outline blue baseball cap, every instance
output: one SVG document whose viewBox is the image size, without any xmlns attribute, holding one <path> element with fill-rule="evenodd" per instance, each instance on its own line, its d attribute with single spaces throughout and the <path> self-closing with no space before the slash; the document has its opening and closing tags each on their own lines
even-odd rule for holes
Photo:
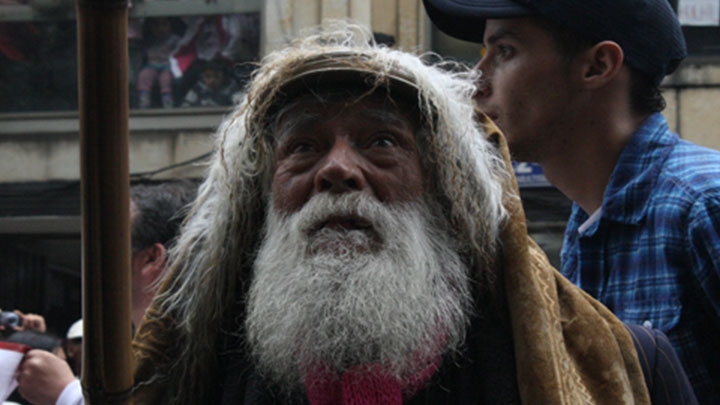
<svg viewBox="0 0 720 405">
<path fill-rule="evenodd" d="M 679 21 L 668 0 L 462 0 L 423 0 L 427 13 L 434 24 L 442 31 L 455 38 L 482 43 L 486 20 L 534 16 L 542 17 L 590 41 L 610 40 L 618 43 L 623 50 L 627 64 L 644 73 L 658 85 L 666 75 L 673 72 L 687 55 L 687 48 Z"/>
</svg>

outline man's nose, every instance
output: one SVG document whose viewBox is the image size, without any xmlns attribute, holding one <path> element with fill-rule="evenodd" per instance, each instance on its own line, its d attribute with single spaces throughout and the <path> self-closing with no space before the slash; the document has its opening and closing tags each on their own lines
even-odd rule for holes
<svg viewBox="0 0 720 405">
<path fill-rule="evenodd" d="M 315 192 L 322 192 L 341 193 L 351 191 L 359 191 L 365 188 L 367 183 L 362 170 L 361 161 L 362 157 L 358 153 L 351 144 L 344 140 L 337 140 L 329 151 L 316 174 L 315 183 Z"/>
<path fill-rule="evenodd" d="M 481 73 L 480 78 L 476 82 L 476 88 L 475 99 L 478 100 L 486 98 L 490 96 L 492 92 L 488 72 L 490 72 L 486 69 L 483 69 L 485 58 L 482 58 L 474 67 L 475 70 Z"/>
</svg>

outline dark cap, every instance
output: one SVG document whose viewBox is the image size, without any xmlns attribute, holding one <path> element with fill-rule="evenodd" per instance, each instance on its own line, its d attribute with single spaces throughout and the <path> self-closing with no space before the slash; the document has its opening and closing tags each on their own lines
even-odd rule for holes
<svg viewBox="0 0 720 405">
<path fill-rule="evenodd" d="M 686 44 L 678 18 L 667 0 L 461 0 L 423 0 L 427 13 L 435 25 L 442 31 L 453 37 L 478 43 L 482 42 L 486 19 L 510 18 L 528 16 L 540 16 L 590 41 L 610 40 L 619 44 L 623 50 L 627 64 L 648 75 L 658 85 L 667 74 L 672 73 L 687 55 Z"/>
</svg>

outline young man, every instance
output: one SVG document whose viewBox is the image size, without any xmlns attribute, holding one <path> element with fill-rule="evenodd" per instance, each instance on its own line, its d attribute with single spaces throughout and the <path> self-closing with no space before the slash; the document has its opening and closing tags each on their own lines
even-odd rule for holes
<svg viewBox="0 0 720 405">
<path fill-rule="evenodd" d="M 216 153 L 164 279 L 136 335 L 135 404 L 245 403 L 250 404 L 385 404 L 648 403 L 649 397 L 633 344 L 621 322 L 596 301 L 556 273 L 538 247 L 528 241 L 521 205 L 509 170 L 504 142 L 489 121 L 484 129 L 476 119 L 472 98 L 476 73 L 461 66 L 426 66 L 421 57 L 372 44 L 370 32 L 351 26 L 300 39 L 291 46 L 268 55 L 251 80 L 246 98 L 220 127 Z M 675 375 L 656 378 L 660 391 L 678 393 Z M 680 366 L 673 370 L 688 384 Z"/>
<path fill-rule="evenodd" d="M 610 3 L 599 0 L 425 0 L 426 8 L 435 25 L 452 36 L 485 44 L 485 53 L 476 68 L 482 72 L 476 96 L 477 106 L 493 119 L 506 136 L 515 159 L 540 163 L 548 180 L 574 202 L 562 253 L 562 273 L 611 309 L 622 321 L 651 326 L 666 332 L 678 352 L 701 403 L 711 403 L 720 397 L 720 295 L 720 153 L 685 142 L 670 130 L 660 111 L 666 106 L 658 88 L 663 77 L 674 71 L 687 52 L 678 19 L 666 0 L 616 0 Z"/>
</svg>

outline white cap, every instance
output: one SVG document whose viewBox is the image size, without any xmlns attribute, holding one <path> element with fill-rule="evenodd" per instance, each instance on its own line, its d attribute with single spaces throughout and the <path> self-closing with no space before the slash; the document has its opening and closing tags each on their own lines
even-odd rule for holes
<svg viewBox="0 0 720 405">
<path fill-rule="evenodd" d="M 68 330 L 66 337 L 68 340 L 82 338 L 83 336 L 83 320 L 81 319 L 71 325 L 71 326 Z"/>
</svg>

